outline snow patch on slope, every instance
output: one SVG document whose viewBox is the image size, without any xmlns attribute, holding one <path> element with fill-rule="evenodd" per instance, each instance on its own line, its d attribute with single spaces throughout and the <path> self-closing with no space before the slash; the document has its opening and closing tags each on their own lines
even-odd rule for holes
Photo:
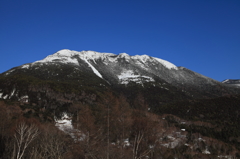
<svg viewBox="0 0 240 159">
<path fill-rule="evenodd" d="M 84 140 L 85 136 L 84 134 L 83 134 L 78 130 L 73 127 L 72 122 L 72 116 L 66 113 L 63 113 L 62 117 L 60 118 L 62 119 L 57 119 L 55 116 L 55 126 L 60 130 L 67 134 L 68 134 L 74 139 L 79 141 Z"/>
<path fill-rule="evenodd" d="M 7 93 L 3 98 L 3 99 L 7 99 L 8 97 Z"/>
<path fill-rule="evenodd" d="M 144 67 L 144 64 L 149 61 L 150 62 L 153 64 L 155 64 L 152 62 L 157 62 L 161 64 L 165 67 L 169 69 L 173 69 L 178 70 L 177 66 L 176 66 L 173 64 L 165 60 L 159 58 L 153 57 L 151 57 L 147 55 L 136 55 L 131 57 L 133 58 L 131 59 L 137 60 L 136 63 L 141 66 Z"/>
<path fill-rule="evenodd" d="M 72 130 L 73 130 L 72 122 L 71 115 L 70 117 L 67 113 L 63 113 L 63 115 L 61 119 L 56 119 L 55 117 L 55 123 L 56 121 L 55 126 L 57 127 L 62 131 L 66 132 L 66 133 Z"/>
<path fill-rule="evenodd" d="M 166 68 L 171 69 L 173 69 L 178 70 L 177 66 L 176 66 L 173 64 L 165 60 L 157 58 L 153 58 L 156 60 L 166 67 Z"/>
<path fill-rule="evenodd" d="M 8 75 L 14 71 L 16 70 L 14 69 L 12 69 L 8 71 L 4 74 L 7 75 Z"/>
<path fill-rule="evenodd" d="M 17 100 L 21 102 L 28 103 L 29 101 L 29 97 L 30 96 L 26 95 L 21 97 Z"/>
<path fill-rule="evenodd" d="M 104 59 L 109 56 L 115 55 L 116 54 L 108 53 L 101 53 L 93 51 L 80 51 L 82 52 L 78 52 L 79 57 L 82 58 L 89 60 L 102 59 Z"/>
<path fill-rule="evenodd" d="M 78 65 L 79 64 L 77 59 L 72 57 L 78 53 L 77 51 L 72 51 L 65 49 L 63 50 L 61 50 L 56 53 L 52 55 L 47 56 L 45 59 L 38 61 L 37 61 L 33 63 L 38 63 L 53 62 L 71 63 Z"/>
<path fill-rule="evenodd" d="M 119 58 L 124 58 L 128 63 L 130 61 L 131 57 L 126 53 L 121 53 L 116 57 Z"/>
<path fill-rule="evenodd" d="M 139 77 L 139 75 L 134 75 L 134 72 L 131 70 L 125 70 L 127 71 L 123 71 L 119 76 L 118 74 L 118 78 L 121 80 L 122 79 L 128 78 Z"/>
<path fill-rule="evenodd" d="M 10 99 L 14 94 L 16 90 L 15 88 L 14 88 L 9 98 Z"/>
<path fill-rule="evenodd" d="M 150 77 L 146 76 L 137 75 L 131 70 L 127 70 L 123 71 L 120 75 L 118 75 L 119 82 L 122 84 L 128 84 L 130 81 L 138 83 L 149 82 L 154 82 L 154 79 Z"/>
<path fill-rule="evenodd" d="M 38 61 L 34 62 L 34 63 L 38 63 L 53 62 L 57 62 L 68 63 L 72 63 L 77 65 L 79 64 L 77 59 L 76 58 L 66 57 L 68 56 L 64 57 L 59 57 L 52 55 L 47 56 L 45 59 Z"/>
<path fill-rule="evenodd" d="M 21 67 L 27 69 L 31 66 L 29 64 L 26 64 Z"/>
<path fill-rule="evenodd" d="M 209 152 L 207 145 L 206 148 L 202 153 L 205 154 L 211 154 L 210 151 Z"/>
<path fill-rule="evenodd" d="M 98 72 L 96 68 L 89 63 L 86 59 L 84 59 L 87 64 L 91 67 L 94 73 L 98 76 L 103 79 L 102 75 Z"/>
</svg>

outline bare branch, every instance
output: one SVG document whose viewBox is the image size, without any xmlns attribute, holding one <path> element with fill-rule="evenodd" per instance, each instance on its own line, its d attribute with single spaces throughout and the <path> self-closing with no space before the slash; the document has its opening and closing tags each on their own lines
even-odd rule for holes
<svg viewBox="0 0 240 159">
<path fill-rule="evenodd" d="M 33 124 L 29 126 L 24 122 L 23 122 L 19 124 L 16 129 L 16 133 L 14 135 L 15 141 L 16 139 L 17 149 L 17 154 L 16 159 L 21 159 L 23 156 L 25 152 L 25 151 L 28 146 L 39 134 L 40 133 L 38 128 L 34 125 Z"/>
</svg>

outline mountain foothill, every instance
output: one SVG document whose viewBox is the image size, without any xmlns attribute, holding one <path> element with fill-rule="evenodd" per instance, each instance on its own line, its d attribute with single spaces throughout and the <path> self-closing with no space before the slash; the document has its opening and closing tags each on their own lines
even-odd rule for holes
<svg viewBox="0 0 240 159">
<path fill-rule="evenodd" d="M 41 60 L 12 68 L 0 74 L 0 159 L 16 158 L 47 159 L 79 159 L 83 158 L 94 159 L 101 158 L 142 159 L 149 158 L 153 159 L 194 158 L 202 158 L 206 159 L 215 158 L 240 158 L 240 93 L 239 80 L 228 79 L 220 82 L 183 67 L 179 67 L 165 60 L 147 55 L 139 55 L 131 56 L 126 53 L 115 54 L 111 53 L 102 53 L 94 51 L 76 51 L 65 49 L 52 54 Z"/>
</svg>

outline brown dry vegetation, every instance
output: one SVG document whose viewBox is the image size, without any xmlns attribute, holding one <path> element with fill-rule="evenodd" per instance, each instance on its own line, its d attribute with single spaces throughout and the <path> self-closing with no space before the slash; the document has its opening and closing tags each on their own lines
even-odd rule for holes
<svg viewBox="0 0 240 159">
<path fill-rule="evenodd" d="M 25 105 L 20 106 L 18 102 L 12 103 L 7 103 L 4 101 L 0 101 L 0 159 L 6 159 L 14 158 L 21 159 L 86 159 L 143 159 L 147 158 L 156 159 L 189 158 L 216 158 L 221 155 L 226 156 L 239 157 L 240 152 L 234 145 L 228 144 L 216 139 L 197 132 L 193 132 L 188 129 L 185 131 L 186 126 L 191 127 L 192 125 L 201 126 L 212 128 L 214 126 L 207 122 L 197 121 L 191 122 L 175 116 L 167 114 L 159 115 L 154 114 L 148 111 L 147 106 L 141 96 L 134 102 L 139 105 L 139 109 L 132 109 L 126 99 L 122 96 L 117 98 L 113 95 L 110 92 L 105 99 L 94 105 L 79 102 L 73 104 L 68 109 L 69 113 L 74 114 L 73 119 L 74 127 L 79 129 L 84 136 L 82 139 L 77 132 L 75 140 L 67 134 L 56 128 L 53 121 L 53 114 L 48 114 L 48 118 L 44 118 L 40 116 L 36 116 L 36 112 L 42 114 L 42 116 L 46 116 L 47 111 L 42 109 L 33 111 L 29 108 L 25 109 Z M 30 136 L 31 140 L 27 140 L 27 138 L 22 138 L 22 145 L 19 147 L 19 132 L 24 125 L 26 131 L 22 135 Z M 207 154 L 209 152 L 212 154 Z"/>
</svg>

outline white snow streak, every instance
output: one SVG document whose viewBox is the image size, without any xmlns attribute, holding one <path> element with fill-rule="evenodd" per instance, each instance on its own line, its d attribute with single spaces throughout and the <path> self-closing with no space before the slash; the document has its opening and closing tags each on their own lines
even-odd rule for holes
<svg viewBox="0 0 240 159">
<path fill-rule="evenodd" d="M 10 99 L 14 94 L 16 90 L 15 88 L 14 88 L 9 98 Z"/>
<path fill-rule="evenodd" d="M 84 59 L 87 64 L 91 67 L 94 73 L 98 76 L 103 79 L 102 75 L 96 70 L 94 66 L 93 66 L 85 59 Z"/>
<path fill-rule="evenodd" d="M 6 95 L 2 98 L 4 99 L 7 99 L 8 95 Z"/>
</svg>

